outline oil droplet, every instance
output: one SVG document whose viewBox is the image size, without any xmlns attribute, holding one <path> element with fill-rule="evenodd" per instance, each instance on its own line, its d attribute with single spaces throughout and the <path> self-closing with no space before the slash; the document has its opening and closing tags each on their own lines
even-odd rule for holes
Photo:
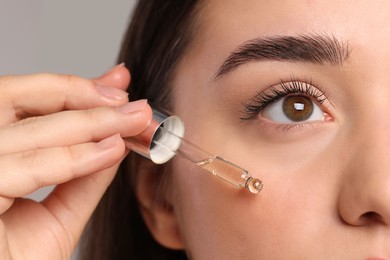
<svg viewBox="0 0 390 260">
<path fill-rule="evenodd" d="M 263 187 L 263 182 L 258 179 L 250 177 L 247 181 L 245 186 L 249 191 L 253 193 L 257 193 L 261 191 Z"/>
</svg>

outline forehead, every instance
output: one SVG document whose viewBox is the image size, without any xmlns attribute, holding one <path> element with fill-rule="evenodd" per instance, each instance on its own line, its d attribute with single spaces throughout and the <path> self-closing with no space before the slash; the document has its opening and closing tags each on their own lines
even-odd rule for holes
<svg viewBox="0 0 390 260">
<path fill-rule="evenodd" d="M 192 56 L 191 62 L 208 62 L 208 73 L 215 73 L 225 58 L 241 44 L 251 39 L 279 35 L 296 35 L 317 34 L 333 36 L 350 44 L 358 49 L 362 46 L 370 46 L 382 51 L 387 51 L 382 48 L 390 43 L 390 1 L 377 1 L 325 0 L 321 1 L 311 0 L 280 0 L 276 1 L 270 0 L 211 0 L 202 2 L 198 15 L 198 25 L 190 52 Z"/>
<path fill-rule="evenodd" d="M 353 24 L 368 25 L 367 21 L 372 24 L 387 20 L 390 16 L 389 10 L 390 6 L 389 1 L 381 1 L 377 0 L 371 1 L 367 0 L 363 1 L 340 0 L 324 0 L 320 1 L 312 0 L 280 0 L 276 1 L 270 0 L 210 0 L 203 3 L 201 10 L 201 22 L 206 32 L 215 33 L 209 25 L 213 25 L 218 32 L 222 29 L 229 29 L 225 32 L 233 32 L 239 36 L 244 35 L 249 30 L 253 33 L 257 33 L 265 35 L 278 33 L 283 34 L 311 31 L 319 27 L 324 27 L 337 32 L 341 22 L 346 26 Z M 243 23 L 249 28 L 242 28 Z M 359 28 L 353 27 L 354 31 Z"/>
</svg>

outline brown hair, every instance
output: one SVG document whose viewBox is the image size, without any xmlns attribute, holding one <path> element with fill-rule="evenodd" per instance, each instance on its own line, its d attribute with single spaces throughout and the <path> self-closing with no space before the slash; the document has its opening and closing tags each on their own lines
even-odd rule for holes
<svg viewBox="0 0 390 260">
<path fill-rule="evenodd" d="M 162 107 L 171 109 L 170 90 L 169 85 L 176 66 L 191 41 L 194 30 L 195 11 L 198 0 L 140 0 L 136 8 L 124 39 L 119 57 L 119 62 L 124 62 L 131 72 L 132 80 L 129 88 L 131 100 L 146 98 Z M 159 245 L 152 237 L 145 225 L 139 210 L 133 187 L 140 157 L 134 153 L 130 153 L 129 158 L 122 163 L 117 175 L 105 194 L 94 213 L 86 229 L 81 247 L 81 254 L 83 259 L 101 260 L 106 259 L 187 259 L 185 252 L 170 250 Z"/>
</svg>

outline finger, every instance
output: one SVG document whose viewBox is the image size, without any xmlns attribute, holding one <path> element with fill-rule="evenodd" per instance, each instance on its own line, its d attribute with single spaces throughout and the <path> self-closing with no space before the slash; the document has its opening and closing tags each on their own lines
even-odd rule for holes
<svg viewBox="0 0 390 260">
<path fill-rule="evenodd" d="M 92 107 L 112 105 L 113 106 L 118 106 L 128 101 L 127 93 L 122 90 L 117 88 L 113 88 L 108 85 L 99 85 L 91 80 L 85 79 L 77 76 L 69 75 L 39 74 L 34 75 L 12 76 L 8 76 L 0 77 L 0 107 L 3 112 L 3 115 L 0 120 L 0 124 L 3 124 L 16 121 L 31 115 L 45 115 L 64 110 L 81 109 L 87 109 Z M 118 77 L 117 74 L 126 74 L 123 68 L 119 70 L 115 70 L 104 77 L 104 82 L 110 82 L 109 78 Z M 124 85 L 128 84 L 129 77 L 124 76 L 122 84 Z"/>
<path fill-rule="evenodd" d="M 120 133 L 123 137 L 136 135 L 142 131 L 149 125 L 152 115 L 151 109 L 147 104 L 147 100 L 140 100 L 135 102 L 131 102 L 117 108 L 108 107 L 104 107 L 80 111 L 66 111 L 46 116 L 29 118 L 4 127 L 0 129 L 0 154 L 11 153 L 43 148 L 65 146 L 81 143 L 100 140 L 116 133 Z"/>
<path fill-rule="evenodd" d="M 0 186 L 0 196 L 7 197 L 21 197 L 31 193 L 40 188 L 46 186 L 60 184 L 79 177 L 98 172 L 113 166 L 122 158 L 125 152 L 125 146 L 123 141 L 119 135 L 114 135 L 99 142 L 82 144 L 66 147 L 58 147 L 0 156 L 0 166 L 2 170 Z"/>
<path fill-rule="evenodd" d="M 14 201 L 14 198 L 0 197 L 0 215 L 1 215 L 9 209 L 12 205 Z"/>
<path fill-rule="evenodd" d="M 92 79 L 97 85 L 106 86 L 108 86 L 120 89 L 125 90 L 128 88 L 131 76 L 130 77 L 130 73 L 127 68 L 126 68 L 124 63 L 121 63 L 113 68 L 103 75 L 97 78 Z"/>
<path fill-rule="evenodd" d="M 101 198 L 114 177 L 119 165 L 110 168 L 98 173 L 77 179 L 71 181 L 57 186 L 53 191 L 42 203 L 58 220 L 62 226 L 65 226 L 70 241 L 73 241 L 73 246 L 75 247 L 89 219 Z"/>
<path fill-rule="evenodd" d="M 12 259 L 12 257 L 9 252 L 9 246 L 8 241 L 7 230 L 5 225 L 3 221 L 0 220 L 0 259 Z"/>
</svg>

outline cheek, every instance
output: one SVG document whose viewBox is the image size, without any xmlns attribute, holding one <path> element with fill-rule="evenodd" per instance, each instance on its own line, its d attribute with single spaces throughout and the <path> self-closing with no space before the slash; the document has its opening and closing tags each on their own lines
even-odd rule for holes
<svg viewBox="0 0 390 260">
<path fill-rule="evenodd" d="M 228 254 L 237 259 L 244 256 L 253 255 L 268 257 L 278 254 L 282 255 L 287 252 L 307 252 L 307 244 L 310 244 L 312 239 L 320 240 L 325 231 L 319 232 L 330 219 L 329 212 L 334 212 L 334 203 L 336 199 L 330 194 L 337 194 L 336 190 L 330 192 L 329 187 L 337 187 L 329 173 L 328 161 L 332 160 L 331 137 L 318 139 L 317 144 L 312 140 L 299 145 L 292 144 L 280 146 L 270 145 L 262 141 L 257 141 L 245 135 L 235 135 L 234 130 L 220 129 L 217 124 L 212 124 L 214 129 L 224 133 L 226 139 L 222 140 L 220 135 L 216 135 L 208 141 L 197 140 L 197 144 L 222 153 L 227 158 L 249 170 L 253 176 L 262 179 L 265 185 L 263 190 L 257 195 L 236 188 L 180 157 L 174 158 L 174 184 L 177 193 L 175 197 L 175 208 L 180 224 L 182 234 L 186 242 L 187 249 L 191 251 L 194 259 L 205 259 L 209 258 L 222 259 Z M 195 132 L 201 136 L 211 137 L 209 132 L 204 134 L 200 128 Z"/>
<path fill-rule="evenodd" d="M 316 222 L 324 212 L 324 205 L 316 204 L 321 193 L 314 194 L 312 189 L 308 189 L 305 185 L 269 178 L 265 178 L 266 185 L 263 191 L 258 195 L 251 194 L 245 190 L 237 190 L 206 172 L 189 169 L 188 165 L 177 161 L 175 179 L 178 194 L 176 204 L 176 213 L 180 220 L 180 226 L 187 248 L 192 254 L 195 259 L 224 259 L 228 254 L 234 259 L 256 255 L 269 257 L 283 247 L 283 251 L 278 253 L 298 251 L 305 252 L 296 248 L 305 248 L 312 238 L 308 233 L 315 234 L 317 228 L 322 226 Z"/>
</svg>

